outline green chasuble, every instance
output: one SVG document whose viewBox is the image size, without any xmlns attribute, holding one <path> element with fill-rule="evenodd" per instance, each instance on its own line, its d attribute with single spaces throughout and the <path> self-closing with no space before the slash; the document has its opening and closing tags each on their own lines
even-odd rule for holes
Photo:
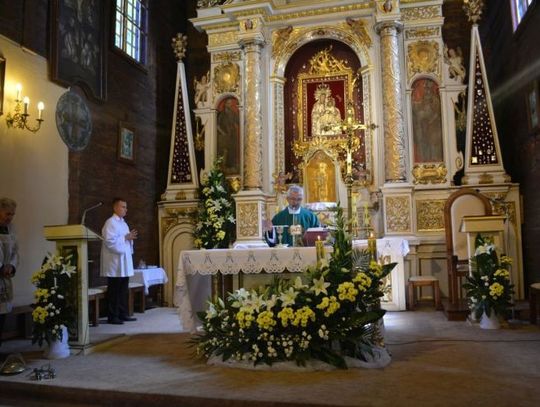
<svg viewBox="0 0 540 407">
<path fill-rule="evenodd" d="M 320 222 L 315 214 L 309 210 L 302 207 L 300 209 L 300 213 L 293 215 L 289 213 L 288 207 L 278 213 L 271 219 L 274 226 L 283 225 L 291 225 L 295 223 L 301 225 L 303 234 L 309 228 L 320 226 Z M 289 228 L 285 228 L 282 238 L 282 243 L 291 246 L 292 244 L 292 237 L 289 233 Z M 278 244 L 277 232 L 276 237 L 275 244 Z M 275 245 L 267 241 L 270 246 Z"/>
</svg>

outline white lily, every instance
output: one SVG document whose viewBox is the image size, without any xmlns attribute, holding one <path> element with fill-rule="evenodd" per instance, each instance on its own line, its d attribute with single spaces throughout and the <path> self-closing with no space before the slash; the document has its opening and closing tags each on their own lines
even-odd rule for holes
<svg viewBox="0 0 540 407">
<path fill-rule="evenodd" d="M 284 307 L 295 304 L 295 300 L 298 294 L 299 293 L 295 291 L 293 287 L 290 287 L 289 289 L 281 294 L 279 298 L 282 302 L 282 306 Z"/>
<path fill-rule="evenodd" d="M 297 290 L 302 290 L 302 289 L 307 287 L 307 285 L 303 284 L 301 277 L 296 277 L 294 284 L 294 288 Z"/>
<path fill-rule="evenodd" d="M 314 291 L 316 296 L 317 296 L 321 293 L 325 294 L 326 295 L 328 294 L 326 288 L 330 286 L 331 285 L 329 282 L 325 282 L 323 277 L 322 276 L 318 279 L 313 279 L 313 285 L 310 289 L 310 291 Z"/>
</svg>

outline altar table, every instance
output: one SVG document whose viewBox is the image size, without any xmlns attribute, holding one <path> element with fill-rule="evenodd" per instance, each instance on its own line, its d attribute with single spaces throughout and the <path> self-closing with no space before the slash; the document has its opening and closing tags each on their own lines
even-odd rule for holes
<svg viewBox="0 0 540 407">
<path fill-rule="evenodd" d="M 240 273 L 250 274 L 267 273 L 280 273 L 287 271 L 292 273 L 303 272 L 309 266 L 316 265 L 316 253 L 314 247 L 296 247 L 290 248 L 265 247 L 261 248 L 197 250 L 181 251 L 177 272 L 174 303 L 179 309 L 179 316 L 184 330 L 194 332 L 196 328 L 196 312 L 206 310 L 206 301 L 211 297 L 210 276 L 220 273 L 226 275 L 234 275 Z M 408 254 L 409 248 L 407 240 L 400 238 L 383 238 L 377 240 L 378 255 L 386 262 L 397 262 L 397 266 L 393 270 L 389 278 L 390 294 L 384 297 L 381 305 L 388 310 L 405 310 L 405 274 L 403 258 Z M 352 243 L 356 247 L 367 247 L 367 241 L 357 240 Z M 327 246 L 327 255 L 333 247 Z"/>
<path fill-rule="evenodd" d="M 163 285 L 167 283 L 168 279 L 165 271 L 163 268 L 155 267 L 150 267 L 143 269 L 134 269 L 134 276 L 130 277 L 130 283 L 138 283 L 144 285 L 144 291 L 145 295 L 149 295 L 149 287 L 155 285 Z"/>
</svg>

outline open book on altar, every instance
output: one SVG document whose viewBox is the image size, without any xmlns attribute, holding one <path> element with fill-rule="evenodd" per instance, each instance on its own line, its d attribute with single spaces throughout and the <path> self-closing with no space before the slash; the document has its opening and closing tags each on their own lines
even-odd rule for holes
<svg viewBox="0 0 540 407">
<path fill-rule="evenodd" d="M 329 233 L 329 229 L 324 227 L 317 227 L 313 228 L 308 228 L 303 236 L 304 246 L 315 246 L 315 241 L 320 240 L 325 241 Z"/>
</svg>

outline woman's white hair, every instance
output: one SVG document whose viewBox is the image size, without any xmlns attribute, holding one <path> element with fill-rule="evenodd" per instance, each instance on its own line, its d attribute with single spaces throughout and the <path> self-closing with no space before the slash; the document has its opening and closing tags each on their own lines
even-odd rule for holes
<svg viewBox="0 0 540 407">
<path fill-rule="evenodd" d="M 7 209 L 11 210 L 16 209 L 17 204 L 13 199 L 5 197 L 1 198 L 0 199 L 0 209 Z"/>
</svg>

